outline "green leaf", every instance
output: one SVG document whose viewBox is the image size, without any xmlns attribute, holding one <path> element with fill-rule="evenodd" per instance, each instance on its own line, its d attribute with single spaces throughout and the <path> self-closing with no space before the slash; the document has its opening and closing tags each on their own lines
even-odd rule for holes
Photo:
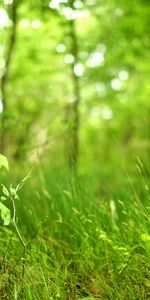
<svg viewBox="0 0 150 300">
<path fill-rule="evenodd" d="M 16 189 L 11 186 L 10 185 L 10 189 L 9 189 L 11 194 L 14 195 L 16 194 Z"/>
<path fill-rule="evenodd" d="M 141 236 L 141 240 L 145 242 L 146 242 L 150 241 L 150 235 L 147 233 L 143 233 Z"/>
<path fill-rule="evenodd" d="M 13 185 L 11 185 L 9 190 L 11 194 L 14 198 L 15 200 L 19 200 L 19 197 L 17 193 L 17 187 L 16 189 L 11 186 Z"/>
<path fill-rule="evenodd" d="M 17 186 L 16 188 L 16 192 L 21 189 L 24 184 L 28 179 L 30 176 L 32 172 L 32 168 L 31 171 L 26 175 L 28 176 L 25 176 Z"/>
<path fill-rule="evenodd" d="M 4 167 L 8 172 L 9 170 L 9 166 L 8 161 L 6 157 L 7 156 L 5 156 L 1 154 L 0 155 L 0 169 Z"/>
<path fill-rule="evenodd" d="M 5 226 L 8 226 L 10 223 L 11 219 L 10 210 L 4 205 L 0 202 L 0 205 L 1 217 L 3 221 Z"/>
<path fill-rule="evenodd" d="M 1 196 L 1 201 L 6 201 L 7 199 L 5 196 Z"/>
<path fill-rule="evenodd" d="M 2 190 L 4 195 L 8 197 L 9 197 L 9 192 L 6 187 L 2 184 L 2 188 L 3 186 Z"/>
</svg>

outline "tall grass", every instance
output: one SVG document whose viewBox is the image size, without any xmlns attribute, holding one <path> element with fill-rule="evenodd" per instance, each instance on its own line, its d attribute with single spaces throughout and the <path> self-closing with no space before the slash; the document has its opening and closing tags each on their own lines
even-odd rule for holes
<svg viewBox="0 0 150 300">
<path fill-rule="evenodd" d="M 18 220 L 18 225 L 26 241 L 30 243 L 27 250 L 27 257 L 25 273 L 24 299 L 44 300 L 49 299 L 88 299 L 98 299 L 141 300 L 150 298 L 149 264 L 150 252 L 150 242 L 148 212 L 149 195 L 147 177 L 142 169 L 142 165 L 138 164 L 139 172 L 134 178 L 124 173 L 124 177 L 120 176 L 118 180 L 107 183 L 106 177 L 100 178 L 98 173 L 86 177 L 73 175 L 65 168 L 58 169 L 39 166 L 35 168 L 30 178 L 20 193 L 20 200 L 16 204 Z M 0 241 L 2 245 L 0 265 L 1 269 L 0 294 L 2 299 L 21 299 L 21 270 L 22 248 L 12 228 L 1 227 Z M 23 175 L 17 172 L 14 183 Z"/>
</svg>

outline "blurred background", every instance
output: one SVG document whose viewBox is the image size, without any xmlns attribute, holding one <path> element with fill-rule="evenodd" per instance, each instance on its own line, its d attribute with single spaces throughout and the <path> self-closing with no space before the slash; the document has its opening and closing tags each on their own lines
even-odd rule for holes
<svg viewBox="0 0 150 300">
<path fill-rule="evenodd" d="M 1 214 L 0 227 L 0 242 L 2 246 L 0 252 L 0 274 L 2 278 L 0 284 L 0 299 L 8 299 L 48 300 L 53 299 L 71 300 L 88 299 L 119 299 L 140 300 L 150 299 L 149 263 L 150 243 L 149 227 L 150 139 L 150 0 L 0 0 L 0 183 L 0 199 L 0 210 Z M 11 220 L 14 209 L 10 200 L 13 196 L 16 207 L 16 223 L 27 246 L 27 260 L 23 258 L 22 245 Z M 11 171 L 7 173 L 8 165 L 7 160 L 1 154 L 7 156 Z M 21 281 L 25 273 L 25 286 Z"/>
<path fill-rule="evenodd" d="M 148 158 L 150 147 L 150 86 L 149 82 L 150 66 L 150 38 L 149 34 L 150 20 L 150 6 L 148 0 L 125 1 L 109 0 L 105 1 L 97 0 L 23 0 L 1 0 L 0 13 L 0 76 L 1 80 L 0 101 L 0 117 L 1 123 L 0 152 L 6 155 L 15 162 L 33 162 L 40 158 L 50 165 L 68 164 L 72 169 L 78 167 L 81 171 L 90 173 L 96 171 L 115 175 L 125 164 L 132 172 L 138 159 L 142 160 L 145 171 L 148 175 Z"/>
</svg>

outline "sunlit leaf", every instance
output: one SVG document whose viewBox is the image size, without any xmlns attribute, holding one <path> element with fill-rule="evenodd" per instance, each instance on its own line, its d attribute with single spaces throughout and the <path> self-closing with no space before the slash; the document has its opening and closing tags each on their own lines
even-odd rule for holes
<svg viewBox="0 0 150 300">
<path fill-rule="evenodd" d="M 150 235 L 147 233 L 143 233 L 141 236 L 141 240 L 145 242 L 146 242 L 150 241 Z"/>
<path fill-rule="evenodd" d="M 2 186 L 2 190 L 4 195 L 8 197 L 9 197 L 9 192 L 5 186 L 3 184 Z"/>
<path fill-rule="evenodd" d="M 10 223 L 11 219 L 10 210 L 4 205 L 0 202 L 0 207 L 1 217 L 3 221 L 5 226 L 8 226 Z"/>
<path fill-rule="evenodd" d="M 25 176 L 17 186 L 16 188 L 16 192 L 22 188 L 22 187 L 28 179 L 30 176 L 32 172 L 32 170 L 26 175 L 28 176 Z"/>
<path fill-rule="evenodd" d="M 6 157 L 7 156 L 5 156 L 1 154 L 0 155 L 0 169 L 4 167 L 8 172 L 9 170 L 9 166 L 8 161 Z"/>
<path fill-rule="evenodd" d="M 7 199 L 5 196 L 1 196 L 1 201 L 6 201 Z"/>
</svg>

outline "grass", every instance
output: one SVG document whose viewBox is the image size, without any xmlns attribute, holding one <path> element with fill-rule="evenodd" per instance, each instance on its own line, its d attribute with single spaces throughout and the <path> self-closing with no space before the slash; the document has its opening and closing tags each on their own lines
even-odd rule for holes
<svg viewBox="0 0 150 300">
<path fill-rule="evenodd" d="M 21 287 L 22 265 L 22 247 L 12 227 L 1 226 L 0 240 L 1 246 L 0 275 L 0 291 L 1 299 L 25 299 L 45 300 L 56 299 L 67 300 L 87 299 L 142 300 L 150 299 L 150 242 L 148 212 L 148 206 L 149 196 L 147 184 L 148 178 L 142 171 L 131 178 L 126 175 L 114 179 L 113 172 L 108 182 L 106 175 L 96 173 L 89 176 L 75 176 L 65 169 L 47 168 L 41 166 L 35 168 L 27 182 L 20 192 L 20 199 L 16 204 L 18 220 L 18 225 L 26 242 L 30 242 L 27 251 L 24 288 L 22 295 Z M 16 171 L 10 175 L 9 180 L 15 184 L 23 175 Z"/>
</svg>

